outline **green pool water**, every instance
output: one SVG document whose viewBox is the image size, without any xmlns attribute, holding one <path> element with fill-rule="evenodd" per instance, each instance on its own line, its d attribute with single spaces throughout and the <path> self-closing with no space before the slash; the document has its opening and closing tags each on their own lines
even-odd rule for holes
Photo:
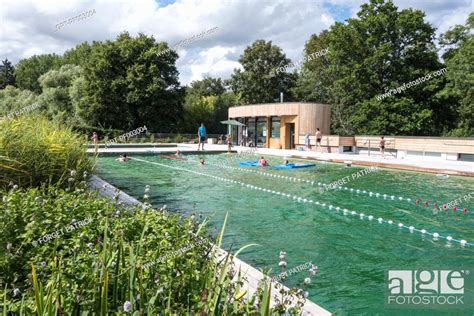
<svg viewBox="0 0 474 316">
<path fill-rule="evenodd" d="M 337 315 L 472 315 L 472 310 L 444 310 L 392 309 L 385 305 L 386 271 L 392 269 L 437 269 L 470 268 L 474 267 L 474 245 L 462 246 L 458 243 L 440 239 L 436 241 L 429 235 L 398 228 L 398 223 L 446 236 L 474 242 L 474 213 L 462 214 L 452 211 L 434 212 L 431 205 L 435 199 L 439 204 L 461 198 L 461 206 L 474 211 L 474 198 L 466 201 L 462 198 L 471 192 L 474 197 L 474 179 L 466 177 L 439 178 L 434 174 L 381 169 L 353 179 L 352 174 L 365 168 L 318 162 L 316 167 L 296 170 L 276 170 L 268 168 L 242 167 L 249 170 L 258 170 L 277 175 L 295 177 L 302 180 L 297 182 L 211 165 L 225 161 L 225 166 L 241 168 L 231 154 L 187 155 L 188 162 L 162 158 L 156 155 L 130 155 L 146 161 L 117 162 L 113 156 L 104 156 L 99 159 L 99 176 L 126 192 L 142 200 L 145 185 L 151 185 L 150 200 L 155 208 L 166 204 L 169 209 L 188 215 L 193 213 L 208 217 L 215 229 L 219 229 L 227 212 L 229 217 L 224 240 L 224 248 L 237 248 L 253 242 L 260 245 L 249 248 L 240 255 L 241 259 L 258 268 L 271 268 L 275 273 L 280 271 L 278 266 L 280 249 L 287 253 L 287 269 L 311 261 L 320 268 L 309 286 L 302 284 L 307 272 L 294 273 L 283 282 L 287 285 L 299 287 L 309 292 L 309 299 Z M 232 180 L 339 207 L 339 211 L 313 204 L 300 202 L 291 198 L 251 189 L 236 183 L 225 182 L 186 171 L 167 168 L 159 164 Z M 395 196 L 396 200 L 343 190 L 324 190 L 303 180 L 327 183 L 347 177 L 351 180 L 345 185 L 350 188 Z M 352 210 L 374 216 L 373 220 L 351 215 Z M 430 201 L 430 207 L 415 204 L 415 198 Z M 280 157 L 266 157 L 272 165 L 282 163 Z M 378 217 L 393 221 L 392 225 L 377 222 Z M 209 164 L 201 167 L 197 161 L 202 158 Z M 398 200 L 399 196 L 412 199 L 412 202 Z M 346 216 L 341 212 L 344 208 L 350 210 Z M 466 295 L 474 295 L 471 287 Z M 294 159 L 289 162 L 306 162 Z"/>
</svg>

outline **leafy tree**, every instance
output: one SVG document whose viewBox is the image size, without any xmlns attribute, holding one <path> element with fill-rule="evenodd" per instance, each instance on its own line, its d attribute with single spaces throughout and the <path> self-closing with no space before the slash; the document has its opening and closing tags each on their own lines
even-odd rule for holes
<svg viewBox="0 0 474 316">
<path fill-rule="evenodd" d="M 330 99 L 330 89 L 332 81 L 328 70 L 329 60 L 323 53 L 329 48 L 329 31 L 325 30 L 318 35 L 313 34 L 305 46 L 305 61 L 301 69 L 301 73 L 297 81 L 297 85 L 293 90 L 299 101 L 314 102 L 329 103 Z M 311 59 L 308 57 L 321 52 L 322 55 Z"/>
<path fill-rule="evenodd" d="M 16 81 L 18 88 L 23 89 L 27 89 L 36 93 L 39 94 L 41 93 L 41 88 L 38 80 L 40 76 L 53 69 L 59 69 L 61 62 L 61 57 L 55 54 L 46 54 L 44 55 L 35 55 L 29 58 L 20 60 L 15 69 L 15 73 Z"/>
<path fill-rule="evenodd" d="M 43 92 L 39 97 L 40 103 L 47 105 L 47 113 L 49 117 L 62 123 L 65 123 L 69 125 L 76 123 L 75 119 L 75 109 L 72 102 L 70 90 L 74 80 L 75 80 L 82 76 L 82 70 L 80 66 L 70 65 L 64 65 L 58 70 L 51 70 L 39 78 L 39 81 Z"/>
<path fill-rule="evenodd" d="M 469 15 L 469 17 L 465 26 L 458 25 L 448 31 L 441 37 L 440 43 L 447 49 L 443 57 L 445 58 L 448 70 L 447 77 L 449 81 L 445 88 L 439 95 L 454 96 L 457 100 L 457 124 L 456 128 L 449 133 L 453 136 L 474 136 L 474 41 L 474 37 L 472 30 L 474 27 L 474 12 Z"/>
<path fill-rule="evenodd" d="M 145 125 L 152 131 L 174 131 L 178 129 L 181 120 L 184 91 L 179 85 L 178 74 L 175 63 L 178 56 L 173 50 L 165 54 L 158 54 L 160 50 L 154 39 L 141 34 L 134 38 L 127 33 L 121 33 L 116 40 L 93 45 L 89 60 L 84 66 L 84 82 L 78 82 L 78 86 L 83 84 L 85 93 L 82 99 L 74 101 L 81 119 L 84 123 L 94 126 L 102 126 L 107 128 L 132 129 Z"/>
<path fill-rule="evenodd" d="M 226 91 L 224 84 L 220 78 L 216 79 L 212 78 L 205 78 L 198 81 L 193 81 L 186 90 L 186 95 L 184 108 L 185 114 L 186 132 L 193 133 L 195 132 L 200 123 L 204 123 L 210 133 L 225 133 L 227 127 L 219 122 L 228 118 L 228 108 L 236 104 L 236 97 L 234 93 Z"/>
<path fill-rule="evenodd" d="M 4 89 L 7 85 L 15 86 L 15 83 L 14 68 L 11 63 L 8 59 L 6 59 L 2 61 L 2 65 L 0 65 L 0 89 Z"/>
<path fill-rule="evenodd" d="M 6 116 L 14 111 L 33 105 L 37 100 L 37 96 L 32 92 L 28 90 L 22 90 L 17 88 L 13 86 L 8 86 L 4 89 L 0 90 L 0 116 Z M 35 112 L 39 110 L 38 108 Z"/>
<path fill-rule="evenodd" d="M 233 92 L 241 94 L 241 99 L 243 103 L 265 103 L 278 101 L 280 96 L 280 92 L 285 93 L 285 100 L 291 101 L 293 98 L 290 89 L 295 85 L 296 75 L 283 72 L 276 72 L 276 70 L 287 65 L 290 61 L 278 46 L 272 45 L 272 41 L 257 40 L 250 46 L 245 49 L 243 54 L 238 61 L 242 64 L 243 70 L 235 69 L 230 81 Z"/>
<path fill-rule="evenodd" d="M 204 96 L 212 96 L 210 95 L 218 96 L 223 94 L 226 90 L 223 81 L 219 78 L 215 79 L 213 78 L 207 77 L 201 80 L 191 82 L 190 87 L 185 91 L 195 95 Z"/>
<path fill-rule="evenodd" d="M 343 134 L 364 133 L 385 134 L 436 135 L 452 122 L 453 111 L 452 106 L 437 94 L 444 86 L 446 79 L 441 77 L 434 78 L 424 83 L 416 85 L 400 93 L 382 100 L 375 99 L 379 95 L 422 77 L 443 67 L 438 59 L 433 41 L 434 37 L 434 28 L 424 20 L 424 13 L 418 10 L 407 9 L 399 12 L 391 0 L 370 0 L 368 4 L 363 4 L 356 18 L 349 19 L 346 24 L 336 23 L 331 29 L 329 35 L 329 63 L 328 70 L 332 83 L 330 89 L 330 102 L 333 114 L 332 127 L 333 132 Z M 408 119 L 398 120 L 401 115 Z"/>
<path fill-rule="evenodd" d="M 63 56 L 62 60 L 62 64 L 64 65 L 71 64 L 80 66 L 84 66 L 88 61 L 90 57 L 92 49 L 92 46 L 87 42 L 85 42 L 78 45 L 72 49 L 66 51 Z M 93 45 L 99 45 L 99 43 L 94 41 Z"/>
</svg>

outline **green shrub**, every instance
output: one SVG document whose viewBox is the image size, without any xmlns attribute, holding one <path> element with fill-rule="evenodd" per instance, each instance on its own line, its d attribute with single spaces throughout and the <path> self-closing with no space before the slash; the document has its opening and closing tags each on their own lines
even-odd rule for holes
<svg viewBox="0 0 474 316">
<path fill-rule="evenodd" d="M 174 142 L 179 143 L 181 143 L 185 141 L 185 138 L 180 134 L 179 134 L 175 136 L 175 138 Z"/>
<path fill-rule="evenodd" d="M 126 301 L 134 301 L 139 293 L 143 304 L 155 295 L 158 288 L 163 288 L 163 293 L 158 300 L 156 306 L 165 306 L 169 294 L 177 308 L 183 308 L 187 304 L 200 302 L 201 272 L 210 269 L 208 255 L 210 248 L 209 243 L 199 243 L 198 239 L 204 237 L 204 229 L 195 221 L 157 211 L 145 210 L 138 208 L 125 208 L 109 200 L 97 198 L 96 194 L 78 189 L 74 192 L 50 188 L 46 189 L 30 189 L 25 192 L 16 190 L 4 191 L 0 207 L 0 228 L 2 232 L 2 249 L 8 249 L 0 264 L 0 272 L 9 291 L 7 295 L 11 311 L 18 313 L 21 302 L 20 297 L 13 297 L 13 289 L 18 288 L 24 296 L 26 311 L 33 314 L 34 302 L 31 280 L 31 264 L 36 268 L 41 282 L 60 272 L 62 308 L 68 315 L 78 308 L 91 311 L 95 309 L 95 294 L 103 281 L 102 268 L 106 266 L 109 282 L 109 297 L 107 301 L 108 308 L 114 311 Z M 158 264 L 152 261 L 190 245 L 194 246 L 184 253 L 167 258 Z M 65 227 L 70 227 L 72 221 L 77 223 L 88 218 L 93 219 L 90 223 L 67 232 Z M 41 237 L 53 233 L 52 239 L 46 242 Z M 145 270 L 144 265 L 151 262 L 150 266 Z"/>
<path fill-rule="evenodd" d="M 11 182 L 22 187 L 33 186 L 39 186 L 43 183 L 66 185 L 71 180 L 70 173 L 76 173 L 81 174 L 85 171 L 90 172 L 93 164 L 87 154 L 83 137 L 75 133 L 70 129 L 41 117 L 32 117 L 24 115 L 14 119 L 0 120 L 0 187 L 7 187 Z"/>
<path fill-rule="evenodd" d="M 153 144 L 155 140 L 155 137 L 154 133 L 151 133 L 150 138 L 150 143 L 152 143 Z"/>
<path fill-rule="evenodd" d="M 249 300 L 245 300 L 246 292 L 241 289 L 243 280 L 230 262 L 229 255 L 216 260 L 216 250 L 220 248 L 223 234 L 222 230 L 213 247 L 208 241 L 205 230 L 206 220 L 200 223 L 193 218 L 184 219 L 176 215 L 152 209 L 128 208 L 107 199 L 99 198 L 95 192 L 84 192 L 82 187 L 62 189 L 50 187 L 38 189 L 1 191 L 0 210 L 1 250 L 6 253 L 0 259 L 1 288 L 0 296 L 5 314 L 26 315 L 80 315 L 84 312 L 96 315 L 117 314 L 126 303 L 131 305 L 131 315 L 270 315 L 269 299 L 271 292 L 267 282 L 262 282 L 261 287 Z M 283 290 L 278 292 L 278 298 L 285 303 L 288 295 L 296 292 Z M 85 225 L 68 230 L 72 222 L 78 223 L 87 218 Z M 274 308 L 273 313 L 287 310 L 283 302 Z M 298 309 L 289 310 L 292 315 L 298 314 Z M 45 235 L 50 235 L 51 239 L 43 242 Z"/>
</svg>

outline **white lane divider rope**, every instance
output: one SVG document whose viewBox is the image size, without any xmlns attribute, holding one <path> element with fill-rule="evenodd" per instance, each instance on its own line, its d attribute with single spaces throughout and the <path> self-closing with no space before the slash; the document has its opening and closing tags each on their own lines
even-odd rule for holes
<svg viewBox="0 0 474 316">
<path fill-rule="evenodd" d="M 176 170 L 189 172 L 198 175 L 209 177 L 216 180 L 240 185 L 243 187 L 276 195 L 292 199 L 295 201 L 317 205 L 323 208 L 327 208 L 330 210 L 334 210 L 338 213 L 340 210 L 345 215 L 350 214 L 354 216 L 359 216 L 361 220 L 367 218 L 370 222 L 376 218 L 371 215 L 367 215 L 363 213 L 359 213 L 353 210 L 344 209 L 340 207 L 319 202 L 289 194 L 260 187 L 249 184 L 239 181 L 216 176 L 179 167 L 171 166 L 157 162 L 153 162 L 137 158 L 132 158 L 134 160 L 157 165 Z M 474 243 L 469 243 L 463 239 L 456 239 L 451 236 L 443 236 L 436 232 L 431 233 L 424 229 L 418 229 L 413 226 L 408 226 L 398 222 L 397 226 L 401 229 L 407 230 L 411 233 L 416 231 L 424 235 L 431 235 L 435 241 L 439 239 L 445 239 L 449 242 L 456 242 L 463 246 L 472 246 Z M 380 224 L 394 225 L 394 220 L 387 220 L 380 217 L 376 219 Z"/>
<path fill-rule="evenodd" d="M 256 173 L 263 176 L 276 178 L 286 180 L 290 182 L 301 182 L 319 186 L 325 188 L 330 186 L 329 184 L 321 182 L 294 177 L 288 176 L 279 175 L 256 170 L 249 169 L 218 164 L 206 162 L 207 165 L 215 166 L 220 168 L 239 171 L 252 173 Z M 376 198 L 382 197 L 384 199 L 396 200 L 409 202 L 413 199 L 400 196 L 391 195 L 385 194 L 369 191 L 340 186 L 336 186 L 334 189 L 344 190 L 351 193 L 362 194 L 367 194 L 369 197 Z M 184 162 L 194 163 L 198 163 L 198 161 L 189 159 Z M 474 215 L 474 209 L 468 212 Z M 446 203 L 438 203 L 442 205 Z M 419 199 L 416 199 L 418 204 Z"/>
</svg>

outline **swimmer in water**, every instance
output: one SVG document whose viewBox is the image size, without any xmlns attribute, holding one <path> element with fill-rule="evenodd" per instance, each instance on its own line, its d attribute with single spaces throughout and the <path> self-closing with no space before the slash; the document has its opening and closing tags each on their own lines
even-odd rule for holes
<svg viewBox="0 0 474 316">
<path fill-rule="evenodd" d="M 261 156 L 259 162 L 258 161 L 259 166 L 266 167 L 264 166 L 268 166 L 268 162 L 265 160 L 263 156 Z"/>
<path fill-rule="evenodd" d="M 204 167 L 205 163 L 204 159 L 200 159 L 200 160 L 199 162 L 202 167 L 203 165 Z"/>
<path fill-rule="evenodd" d="M 175 156 L 180 157 L 182 154 L 180 150 L 178 148 L 175 154 Z"/>
<path fill-rule="evenodd" d="M 289 162 L 286 158 L 284 161 L 284 165 L 288 165 L 289 163 Z"/>
<path fill-rule="evenodd" d="M 127 155 L 125 154 L 121 154 L 116 160 L 118 161 L 125 162 L 131 159 L 132 158 L 127 157 Z"/>
</svg>

